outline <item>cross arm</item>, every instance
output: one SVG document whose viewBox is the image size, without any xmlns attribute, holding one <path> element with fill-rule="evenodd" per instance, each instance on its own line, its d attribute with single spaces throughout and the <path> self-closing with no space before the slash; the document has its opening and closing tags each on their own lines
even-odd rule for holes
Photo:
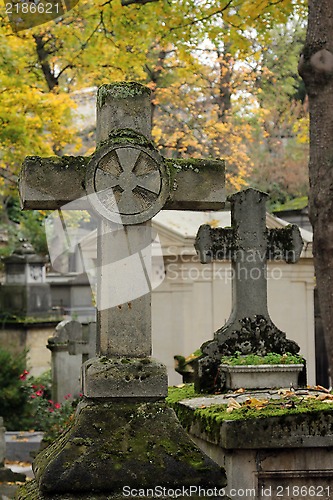
<svg viewBox="0 0 333 500">
<path fill-rule="evenodd" d="M 225 161 L 218 159 L 165 159 L 169 171 L 170 179 L 170 195 L 164 207 L 165 209 L 184 210 L 218 210 L 224 208 L 225 196 Z"/>
<path fill-rule="evenodd" d="M 212 262 L 214 260 L 222 260 L 231 258 L 231 254 L 234 249 L 236 240 L 234 234 L 234 230 L 231 228 L 212 228 L 209 224 L 204 224 L 199 228 L 194 245 L 201 262 L 204 264 Z"/>
<path fill-rule="evenodd" d="M 207 224 L 200 226 L 196 237 L 195 247 L 202 264 L 209 263 L 213 260 L 221 260 L 230 259 L 235 252 L 242 249 L 239 248 L 237 234 L 233 228 L 213 228 Z M 284 260 L 288 263 L 295 263 L 299 260 L 303 246 L 303 242 L 298 225 L 291 224 L 284 228 L 270 229 L 266 229 L 267 243 L 267 250 L 266 255 L 268 259 Z"/>
<path fill-rule="evenodd" d="M 76 156 L 52 157 L 44 158 L 37 156 L 28 156 L 24 161 L 21 169 L 19 181 L 19 187 L 22 209 L 45 209 L 54 210 L 75 200 L 78 200 L 85 196 L 85 180 L 86 168 L 90 158 L 88 157 Z M 74 208 L 84 208 L 86 207 L 78 206 Z"/>
<path fill-rule="evenodd" d="M 270 259 L 284 260 L 288 263 L 295 263 L 299 260 L 303 246 L 303 241 L 298 226 L 294 224 L 291 224 L 283 228 L 267 229 L 267 258 Z"/>
<path fill-rule="evenodd" d="M 22 209 L 45 209 L 54 210 L 74 201 L 79 201 L 70 208 L 81 209 L 87 208 L 83 199 L 86 195 L 85 185 L 86 169 L 91 157 L 71 156 L 42 158 L 37 156 L 28 156 L 24 162 L 20 173 L 19 186 Z M 217 210 L 223 208 L 225 199 L 225 162 L 221 160 L 199 160 L 195 159 L 181 160 L 174 160 L 164 159 L 169 173 L 170 183 L 170 194 L 164 208 L 175 210 Z"/>
</svg>

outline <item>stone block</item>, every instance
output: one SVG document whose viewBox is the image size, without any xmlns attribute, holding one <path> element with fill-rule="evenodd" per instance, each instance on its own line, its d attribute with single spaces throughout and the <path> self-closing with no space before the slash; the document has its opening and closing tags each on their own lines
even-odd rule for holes
<svg viewBox="0 0 333 500">
<path fill-rule="evenodd" d="M 266 389 L 282 387 L 292 387 L 297 388 L 299 375 L 303 368 L 303 364 L 260 365 L 245 365 L 233 366 L 222 364 L 219 367 L 220 372 L 226 376 L 225 389 L 229 390 L 229 389 L 233 390 L 241 388 L 250 389 Z"/>
<path fill-rule="evenodd" d="M 94 358 L 86 362 L 83 366 L 82 374 L 83 392 L 84 396 L 92 398 L 151 398 L 160 399 L 166 397 L 168 382 L 166 369 L 164 365 L 150 358 L 114 358 L 110 359 L 103 357 L 101 358 Z"/>
</svg>

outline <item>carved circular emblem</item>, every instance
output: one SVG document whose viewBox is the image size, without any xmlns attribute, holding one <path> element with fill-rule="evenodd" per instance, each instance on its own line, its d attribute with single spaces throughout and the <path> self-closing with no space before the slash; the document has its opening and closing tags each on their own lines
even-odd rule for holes
<svg viewBox="0 0 333 500">
<path fill-rule="evenodd" d="M 88 165 L 87 170 L 86 186 L 90 202 L 94 209 L 101 215 L 109 220 L 126 225 L 142 223 L 150 219 L 162 209 L 169 194 L 169 187 L 168 176 L 161 157 L 158 153 L 142 146 L 130 144 L 118 145 L 105 145 L 96 152 Z"/>
</svg>

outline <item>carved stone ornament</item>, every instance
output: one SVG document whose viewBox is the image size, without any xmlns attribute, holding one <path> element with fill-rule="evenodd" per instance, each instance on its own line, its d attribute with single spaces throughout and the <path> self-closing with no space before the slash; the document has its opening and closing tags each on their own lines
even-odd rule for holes
<svg viewBox="0 0 333 500">
<path fill-rule="evenodd" d="M 157 151 L 136 144 L 126 143 L 124 144 L 107 144 L 101 147 L 93 156 L 87 168 L 86 185 L 86 190 L 89 196 L 89 200 L 95 210 L 105 218 L 113 222 L 126 225 L 139 224 L 149 220 L 162 209 L 169 195 L 169 177 L 162 158 Z"/>
</svg>

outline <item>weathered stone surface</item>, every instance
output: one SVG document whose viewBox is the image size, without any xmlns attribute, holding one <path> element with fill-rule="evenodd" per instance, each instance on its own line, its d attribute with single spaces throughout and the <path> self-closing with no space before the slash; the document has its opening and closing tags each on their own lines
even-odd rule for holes
<svg viewBox="0 0 333 500">
<path fill-rule="evenodd" d="M 292 448 L 301 446 L 308 447 L 329 447 L 333 446 L 333 414 L 319 411 L 312 414 L 307 414 L 276 416 L 260 419 L 253 420 L 253 419 L 237 421 L 226 421 L 222 424 L 219 441 L 223 447 L 227 449 L 276 448 Z"/>
<path fill-rule="evenodd" d="M 85 180 L 86 170 L 90 157 L 74 157 L 72 156 L 43 158 L 36 156 L 28 156 L 23 163 L 20 174 L 19 185 L 21 203 L 22 209 L 40 209 L 41 205 L 44 209 L 55 210 L 73 201 L 78 200 L 78 204 L 74 208 L 81 209 L 87 208 L 87 201 L 79 199 L 85 196 Z"/>
<path fill-rule="evenodd" d="M 138 224 L 149 220 L 164 207 L 170 191 L 169 182 L 169 173 L 161 156 L 155 148 L 149 148 L 133 143 L 114 144 L 109 142 L 97 149 L 87 167 L 86 180 L 86 189 L 91 199 L 94 210 L 106 218 L 116 223 L 128 224 Z"/>
<path fill-rule="evenodd" d="M 183 159 L 171 160 L 166 160 L 169 170 L 171 189 L 169 197 L 165 205 L 164 209 L 183 210 L 220 210 L 224 207 L 225 197 L 225 160 L 211 159 L 202 160 L 204 159 L 187 160 Z"/>
<path fill-rule="evenodd" d="M 98 355 L 110 357 L 146 357 L 151 355 L 152 344 L 151 335 L 151 304 L 150 283 L 147 277 L 151 276 L 151 249 L 152 235 L 150 221 L 139 225 L 127 226 L 117 231 L 112 231 L 111 222 L 102 219 L 99 228 L 101 243 L 98 249 L 98 257 L 102 265 L 98 271 L 97 296 L 97 325 L 99 344 Z M 129 289 L 133 292 L 134 299 L 130 300 Z M 112 264 L 119 261 L 118 267 Z M 124 278 L 124 276 L 130 277 L 130 281 Z"/>
<path fill-rule="evenodd" d="M 82 370 L 83 394 L 89 398 L 116 398 L 139 397 L 149 400 L 150 398 L 157 399 L 165 398 L 167 394 L 168 381 L 166 368 L 163 364 L 153 360 L 152 358 L 134 358 L 130 357 L 116 358 L 110 358 L 103 357 L 89 360 L 83 366 Z"/>
<path fill-rule="evenodd" d="M 38 209 L 42 203 L 45 209 L 54 210 L 75 201 L 69 208 L 76 209 L 86 209 L 90 206 L 87 201 L 85 187 L 87 166 L 91 157 L 58 157 L 44 158 L 36 156 L 30 156 L 25 159 L 22 167 L 19 184 L 20 190 L 21 205 L 23 209 Z M 195 160 L 196 167 L 192 167 L 191 160 L 177 160 L 177 162 L 167 160 L 166 165 L 171 181 L 171 191 L 166 201 L 164 208 L 170 210 L 218 210 L 223 208 L 225 203 L 225 162 L 221 160 Z M 64 183 L 64 175 L 69 181 Z M 131 135 L 126 139 L 132 139 Z M 113 139 L 117 145 L 117 140 Z"/>
<path fill-rule="evenodd" d="M 274 400 L 281 398 L 277 391 L 247 391 L 243 394 L 231 393 L 221 396 L 213 396 L 202 398 L 187 399 L 179 402 L 174 407 L 181 422 L 190 434 L 227 450 L 246 449 L 273 449 L 306 447 L 333 447 L 333 409 L 331 404 L 327 403 L 327 409 L 313 409 L 306 412 L 300 410 L 280 415 L 262 415 L 257 417 L 253 414 L 248 418 L 238 418 L 233 420 L 221 419 L 216 418 L 218 412 L 213 416 L 205 416 L 195 411 L 199 408 L 204 408 L 222 404 L 227 405 L 231 398 L 242 403 L 250 398 Z M 311 395 L 314 400 L 319 393 L 299 389 L 295 391 L 295 396 L 301 398 L 303 393 L 305 397 Z M 324 395 L 328 393 L 320 393 Z"/>
<path fill-rule="evenodd" d="M 208 209 L 217 203 L 216 197 L 204 204 L 204 198 L 217 181 L 213 173 L 218 170 L 224 183 L 224 162 L 209 162 L 205 180 L 188 161 L 184 168 L 184 176 L 173 173 L 151 143 L 151 114 L 150 91 L 137 83 L 104 85 L 99 89 L 97 99 L 97 147 L 83 182 L 65 174 L 63 159 L 60 164 L 63 175 L 61 184 L 70 190 L 75 181 L 75 195 L 87 196 L 92 208 L 100 217 L 98 229 L 97 306 L 97 354 L 101 358 L 85 365 L 84 376 L 84 392 L 89 398 L 79 406 L 72 428 L 38 456 L 34 463 L 34 472 L 39 487 L 32 486 L 22 490 L 17 497 L 29 500 L 41 498 L 122 498 L 123 486 L 142 487 L 168 486 L 183 487 L 196 485 L 225 486 L 225 473 L 196 448 L 181 427 L 172 411 L 155 399 L 165 399 L 167 381 L 165 368 L 149 359 L 151 352 L 151 264 L 150 253 L 145 247 L 151 248 L 150 218 L 165 206 L 170 190 L 170 180 L 174 183 L 173 201 L 180 184 L 179 197 L 185 199 L 184 208 L 195 208 L 199 201 L 201 208 Z M 53 186 L 57 178 L 47 175 L 47 169 L 56 170 L 53 160 L 43 163 L 37 157 L 30 173 L 29 168 L 25 168 L 21 177 L 21 194 L 24 208 L 45 208 L 53 208 L 50 199 L 54 199 L 54 207 L 58 209 L 60 199 L 70 201 Z M 109 263 L 121 261 L 130 269 L 131 281 L 120 274 L 116 278 L 114 267 Z M 126 294 L 128 287 L 139 292 L 129 298 Z M 36 183 L 43 196 L 35 192 Z M 75 164 L 82 163 L 79 157 Z"/>
<path fill-rule="evenodd" d="M 108 402 L 95 403 L 90 401 L 79 405 L 76 419 L 73 425 L 61 438 L 39 454 L 34 463 L 33 468 L 40 491 L 47 498 L 54 498 L 57 493 L 64 500 L 68 494 L 75 494 L 75 498 L 86 498 L 82 495 L 91 494 L 87 498 L 94 498 L 92 491 L 98 497 L 104 494 L 106 498 L 115 498 L 122 493 L 124 485 L 134 488 L 153 488 L 157 485 L 172 487 L 197 485 L 221 488 L 227 483 L 222 469 L 209 459 L 191 442 L 175 416 L 174 412 L 163 403 L 135 402 L 114 403 Z M 28 498 L 23 495 L 17 498 Z"/>
<path fill-rule="evenodd" d="M 152 118 L 151 109 L 151 92 L 148 88 L 134 82 L 120 82 L 115 84 L 103 85 L 98 89 L 97 96 L 97 110 L 96 129 L 97 143 L 99 144 L 109 139 L 109 135 L 115 130 L 123 129 L 130 129 L 142 135 L 147 139 L 151 139 Z"/>
</svg>

